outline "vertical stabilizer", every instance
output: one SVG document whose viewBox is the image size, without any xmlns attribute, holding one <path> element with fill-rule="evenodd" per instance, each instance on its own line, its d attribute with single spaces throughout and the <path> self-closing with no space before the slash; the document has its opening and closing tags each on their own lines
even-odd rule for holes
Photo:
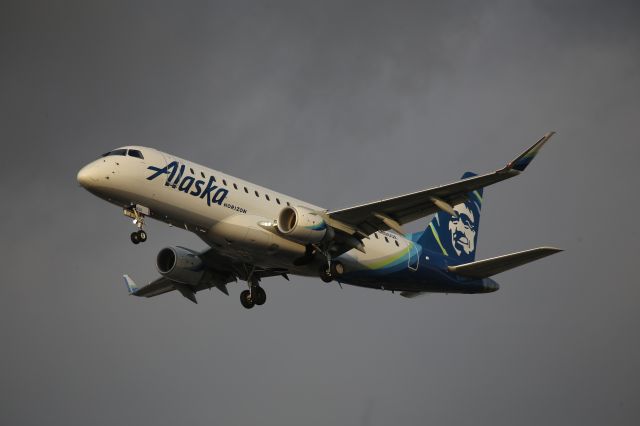
<svg viewBox="0 0 640 426">
<path fill-rule="evenodd" d="M 479 189 L 468 194 L 468 200 L 453 207 L 455 215 L 442 211 L 436 213 L 426 229 L 417 241 L 426 250 L 443 255 L 450 258 L 450 264 L 454 265 L 473 262 L 475 258 L 480 220 L 480 215 L 483 198 L 483 190 Z M 475 173 L 467 172 L 461 177 L 464 179 L 475 176 Z"/>
</svg>

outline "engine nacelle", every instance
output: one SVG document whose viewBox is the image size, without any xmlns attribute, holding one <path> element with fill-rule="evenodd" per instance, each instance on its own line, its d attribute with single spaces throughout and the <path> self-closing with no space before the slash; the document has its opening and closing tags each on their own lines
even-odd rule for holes
<svg viewBox="0 0 640 426">
<path fill-rule="evenodd" d="M 332 238 L 334 234 L 333 229 L 327 225 L 323 218 L 312 210 L 302 207 L 289 206 L 282 209 L 278 217 L 277 225 L 279 232 L 287 238 L 298 242 L 304 244 L 318 243 L 324 240 Z"/>
<path fill-rule="evenodd" d="M 206 269 L 204 264 L 197 254 L 180 247 L 166 247 L 158 253 L 156 261 L 158 272 L 168 279 L 184 284 L 191 285 L 197 285 L 202 279 Z"/>
</svg>

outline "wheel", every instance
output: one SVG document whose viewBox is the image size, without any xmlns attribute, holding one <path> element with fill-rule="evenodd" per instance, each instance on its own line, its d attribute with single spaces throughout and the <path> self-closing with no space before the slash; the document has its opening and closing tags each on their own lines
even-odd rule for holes
<svg viewBox="0 0 640 426">
<path fill-rule="evenodd" d="M 263 305 L 266 301 L 266 294 L 265 290 L 261 287 L 255 287 L 253 290 L 253 298 L 255 302 L 256 305 Z"/>
<path fill-rule="evenodd" d="M 147 235 L 145 231 L 141 230 L 140 230 L 136 233 L 138 233 L 140 243 L 141 242 L 145 242 L 147 239 Z"/>
<path fill-rule="evenodd" d="M 251 292 L 249 290 L 245 290 L 241 292 L 240 296 L 240 300 L 243 307 L 247 309 L 251 309 L 255 304 L 251 296 Z"/>
<path fill-rule="evenodd" d="M 335 261 L 331 263 L 331 275 L 335 277 L 339 277 L 345 273 L 345 269 L 344 265 L 340 262 L 339 261 Z"/>
<path fill-rule="evenodd" d="M 140 241 L 140 237 L 138 233 L 139 232 L 135 232 L 131 233 L 130 237 L 133 244 L 139 244 L 141 240 Z"/>
<path fill-rule="evenodd" d="M 326 283 L 333 281 L 333 277 L 332 277 L 330 272 L 327 267 L 328 266 L 322 266 L 319 271 L 319 275 L 322 281 Z"/>
</svg>

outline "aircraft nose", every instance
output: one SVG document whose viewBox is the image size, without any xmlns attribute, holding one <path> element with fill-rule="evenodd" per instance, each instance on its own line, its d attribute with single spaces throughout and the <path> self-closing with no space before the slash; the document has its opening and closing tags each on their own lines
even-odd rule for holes
<svg viewBox="0 0 640 426">
<path fill-rule="evenodd" d="M 85 188 L 90 188 L 97 180 L 95 173 L 95 168 L 90 164 L 85 166 L 78 172 L 77 176 L 77 180 L 80 185 Z"/>
</svg>

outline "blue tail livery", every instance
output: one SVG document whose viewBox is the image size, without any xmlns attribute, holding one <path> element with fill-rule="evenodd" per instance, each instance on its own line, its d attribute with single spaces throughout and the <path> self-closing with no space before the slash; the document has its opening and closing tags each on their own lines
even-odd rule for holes
<svg viewBox="0 0 640 426">
<path fill-rule="evenodd" d="M 474 261 L 477 246 L 480 221 L 480 216 L 483 198 L 483 188 L 467 193 L 467 200 L 452 207 L 456 215 L 443 211 L 436 212 L 425 230 L 417 241 L 422 247 L 426 251 L 447 257 L 451 264 L 460 264 Z M 462 176 L 463 180 L 477 175 L 471 172 L 467 172 Z"/>
</svg>

